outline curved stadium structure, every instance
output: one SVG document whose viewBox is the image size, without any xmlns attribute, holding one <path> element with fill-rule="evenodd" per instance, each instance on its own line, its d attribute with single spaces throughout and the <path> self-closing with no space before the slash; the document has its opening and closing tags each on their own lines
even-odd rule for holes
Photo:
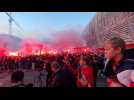
<svg viewBox="0 0 134 100">
<path fill-rule="evenodd" d="M 86 40 L 86 44 L 91 47 L 99 48 L 103 47 L 104 41 L 111 38 L 111 37 L 115 37 L 115 36 L 123 38 L 126 42 L 127 44 L 131 44 L 134 43 L 134 12 L 97 12 L 93 19 L 92 20 L 87 26 L 84 31 L 84 39 Z"/>
</svg>

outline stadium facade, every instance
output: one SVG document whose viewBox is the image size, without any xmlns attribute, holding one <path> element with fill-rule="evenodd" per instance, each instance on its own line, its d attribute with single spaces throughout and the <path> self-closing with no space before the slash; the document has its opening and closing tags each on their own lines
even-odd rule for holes
<svg viewBox="0 0 134 100">
<path fill-rule="evenodd" d="M 134 12 L 97 12 L 95 16 L 94 16 L 92 20 L 87 26 L 84 31 L 84 37 L 83 37 L 87 45 L 91 47 L 99 48 L 103 47 L 104 43 L 104 41 L 111 38 L 117 36 L 115 37 L 120 37 L 124 39 L 128 45 L 129 44 L 134 43 Z"/>
</svg>

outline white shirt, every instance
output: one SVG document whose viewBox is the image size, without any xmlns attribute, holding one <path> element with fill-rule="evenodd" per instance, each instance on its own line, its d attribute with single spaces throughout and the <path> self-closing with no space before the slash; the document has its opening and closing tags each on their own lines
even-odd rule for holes
<svg viewBox="0 0 134 100">
<path fill-rule="evenodd" d="M 117 77 L 120 83 L 121 83 L 128 87 L 130 86 L 130 84 L 132 81 L 131 77 L 134 78 L 134 76 L 132 76 L 130 75 L 133 73 L 130 73 L 134 70 L 127 70 L 123 71 L 117 74 Z M 134 73 L 132 74 L 134 75 Z"/>
<path fill-rule="evenodd" d="M 134 81 L 134 69 L 133 71 L 132 69 L 130 78 L 133 83 Z"/>
</svg>

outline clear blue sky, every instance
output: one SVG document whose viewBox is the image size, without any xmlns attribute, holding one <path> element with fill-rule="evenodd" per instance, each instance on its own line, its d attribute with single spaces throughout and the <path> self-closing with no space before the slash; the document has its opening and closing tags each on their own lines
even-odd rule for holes
<svg viewBox="0 0 134 100">
<path fill-rule="evenodd" d="M 15 35 L 24 38 L 32 37 L 36 37 L 38 39 L 47 38 L 51 37 L 51 34 L 49 33 L 56 31 L 61 31 L 63 30 L 72 28 L 77 29 L 77 28 L 81 30 L 81 32 L 92 19 L 93 17 L 96 13 L 94 12 L 12 12 L 12 15 L 20 25 L 23 29 L 25 31 L 21 32 L 20 32 L 19 28 L 14 24 L 13 25 L 13 35 Z M 0 15 L 0 33 L 8 33 L 8 16 L 3 12 L 1 12 Z"/>
</svg>

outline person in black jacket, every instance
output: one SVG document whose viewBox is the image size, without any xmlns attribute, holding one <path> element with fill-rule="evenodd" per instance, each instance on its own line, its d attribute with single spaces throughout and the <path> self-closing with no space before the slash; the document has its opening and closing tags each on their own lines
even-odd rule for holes
<svg viewBox="0 0 134 100">
<path fill-rule="evenodd" d="M 52 63 L 51 66 L 52 74 L 49 80 L 48 81 L 48 87 L 62 87 L 63 86 L 62 77 L 63 77 L 60 65 L 59 66 L 58 61 L 57 63 L 56 61 Z"/>
<path fill-rule="evenodd" d="M 54 61 L 51 66 L 52 73 L 51 77 L 48 82 L 48 87 L 65 87 L 63 88 L 75 87 L 75 81 L 73 80 L 74 76 L 73 78 L 72 73 L 70 73 L 68 69 L 65 68 L 67 67 L 63 67 L 63 69 L 60 64 L 59 66 L 59 63 L 55 61 Z"/>
<path fill-rule="evenodd" d="M 22 71 L 18 71 L 20 70 L 13 72 L 11 76 L 11 79 L 12 87 L 25 87 L 24 83 L 23 85 L 24 77 L 24 72 Z"/>
<path fill-rule="evenodd" d="M 66 59 L 64 62 L 64 68 L 63 66 L 62 70 L 64 74 L 64 78 L 65 76 L 64 81 L 65 83 L 66 81 L 67 87 L 76 87 L 77 75 L 77 64 L 76 66 L 75 61 L 72 60 L 70 61 Z"/>
</svg>

